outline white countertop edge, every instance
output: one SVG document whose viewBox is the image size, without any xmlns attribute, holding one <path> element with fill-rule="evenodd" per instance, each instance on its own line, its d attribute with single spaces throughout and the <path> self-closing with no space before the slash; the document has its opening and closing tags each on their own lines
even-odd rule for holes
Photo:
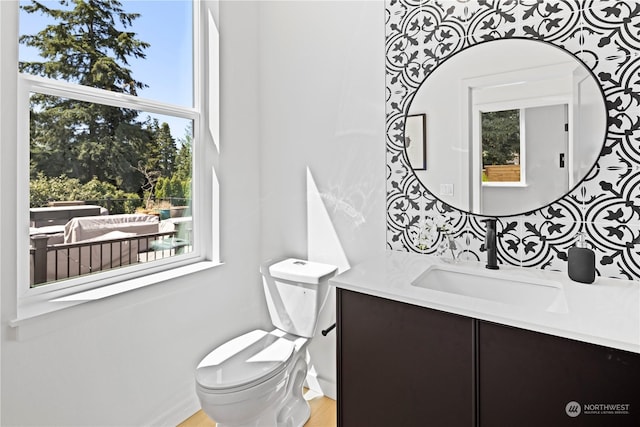
<svg viewBox="0 0 640 427">
<path fill-rule="evenodd" d="M 555 282 L 560 282 L 565 286 L 568 305 L 574 308 L 579 302 L 570 298 L 577 288 L 586 295 L 593 294 L 593 303 L 597 306 L 603 289 L 596 286 L 610 286 L 607 290 L 614 295 L 618 287 L 624 290 L 626 295 L 620 295 L 625 301 L 631 291 L 631 298 L 638 301 L 637 309 L 628 316 L 618 313 L 625 321 L 622 332 L 618 330 L 619 324 L 609 316 L 599 314 L 603 318 L 597 319 L 598 313 L 592 315 L 574 310 L 565 314 L 541 312 L 531 309 L 517 308 L 498 303 L 467 297 L 447 295 L 415 288 L 409 284 L 422 271 L 430 266 L 441 262 L 436 257 L 393 251 L 387 251 L 383 257 L 367 261 L 331 279 L 330 284 L 334 287 L 450 313 L 519 328 L 636 353 L 640 353 L 640 282 L 612 279 L 602 279 L 592 285 L 577 285 L 564 278 L 562 274 L 529 269 L 505 268 L 509 275 L 525 269 L 524 273 L 543 277 L 548 276 Z M 390 258 L 396 260 L 407 256 L 412 266 L 404 271 L 395 268 L 388 262 Z M 601 331 L 591 331 L 588 325 L 596 325 Z M 406 286 L 398 285 L 398 281 L 407 281 Z M 395 287 L 385 285 L 390 282 L 394 282 Z M 580 294 L 580 301 L 585 297 Z M 634 305 L 630 304 L 633 311 Z"/>
</svg>

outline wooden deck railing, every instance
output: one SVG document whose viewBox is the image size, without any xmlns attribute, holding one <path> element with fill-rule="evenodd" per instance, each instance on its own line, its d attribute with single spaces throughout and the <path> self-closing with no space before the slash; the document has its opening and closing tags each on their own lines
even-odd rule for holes
<svg viewBox="0 0 640 427">
<path fill-rule="evenodd" d="M 187 251 L 189 246 L 188 242 L 176 238 L 176 231 L 130 236 L 114 239 L 63 244 L 48 245 L 48 235 L 37 235 L 31 236 L 31 288 L 48 282 L 102 271 L 142 262 L 150 261 L 167 257 Z"/>
<path fill-rule="evenodd" d="M 521 176 L 520 165 L 484 165 L 484 171 L 488 182 L 518 182 L 521 180 Z"/>
</svg>

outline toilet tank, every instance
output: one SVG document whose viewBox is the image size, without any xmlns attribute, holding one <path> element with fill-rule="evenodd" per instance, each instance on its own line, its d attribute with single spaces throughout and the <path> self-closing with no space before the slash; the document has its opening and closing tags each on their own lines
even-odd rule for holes
<svg viewBox="0 0 640 427">
<path fill-rule="evenodd" d="M 280 330 L 302 337 L 313 337 L 316 328 L 318 315 L 325 302 L 329 291 L 328 280 L 336 274 L 337 267 L 332 265 L 291 258 L 274 263 L 266 263 L 260 268 L 263 279 L 263 285 L 268 308 L 273 325 Z"/>
</svg>

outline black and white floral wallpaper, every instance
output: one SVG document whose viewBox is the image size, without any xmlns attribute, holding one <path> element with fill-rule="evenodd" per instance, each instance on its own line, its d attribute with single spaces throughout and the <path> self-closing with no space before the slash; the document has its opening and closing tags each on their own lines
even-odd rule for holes
<svg viewBox="0 0 640 427">
<path fill-rule="evenodd" d="M 485 260 L 479 249 L 485 235 L 482 217 L 462 212 L 441 202 L 418 181 L 407 162 L 403 150 L 404 119 L 414 94 L 422 81 L 447 57 L 475 44 L 495 39 L 519 37 L 545 41 L 560 47 L 575 55 L 590 67 L 604 91 L 608 112 L 607 134 L 598 162 L 587 177 L 570 193 L 555 203 L 523 215 L 498 218 L 499 259 L 502 264 L 566 271 L 567 250 L 573 245 L 577 232 L 585 232 L 596 253 L 597 274 L 606 277 L 640 280 L 640 1 L 628 0 L 386 0 L 387 243 L 389 249 L 435 254 L 442 235 L 432 244 L 425 247 L 415 235 L 422 221 L 436 219 L 447 221 L 465 258 Z"/>
</svg>

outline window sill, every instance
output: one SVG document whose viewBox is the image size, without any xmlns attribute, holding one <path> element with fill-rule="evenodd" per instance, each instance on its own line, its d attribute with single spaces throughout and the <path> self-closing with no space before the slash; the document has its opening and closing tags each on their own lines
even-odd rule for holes
<svg viewBox="0 0 640 427">
<path fill-rule="evenodd" d="M 118 295 L 134 290 L 157 284 L 216 267 L 222 263 L 209 261 L 202 261 L 184 266 L 123 281 L 109 285 L 46 300 L 32 302 L 20 305 L 17 318 L 10 321 L 9 325 L 16 330 L 16 339 L 21 340 L 34 336 L 41 335 L 45 328 L 50 331 L 51 327 L 42 327 L 42 323 L 50 323 L 39 321 L 54 313 L 62 312 L 66 309 Z"/>
<path fill-rule="evenodd" d="M 528 187 L 528 183 L 516 182 L 483 182 L 482 185 L 484 187 L 506 188 L 514 187 L 515 188 L 521 188 Z"/>
</svg>

